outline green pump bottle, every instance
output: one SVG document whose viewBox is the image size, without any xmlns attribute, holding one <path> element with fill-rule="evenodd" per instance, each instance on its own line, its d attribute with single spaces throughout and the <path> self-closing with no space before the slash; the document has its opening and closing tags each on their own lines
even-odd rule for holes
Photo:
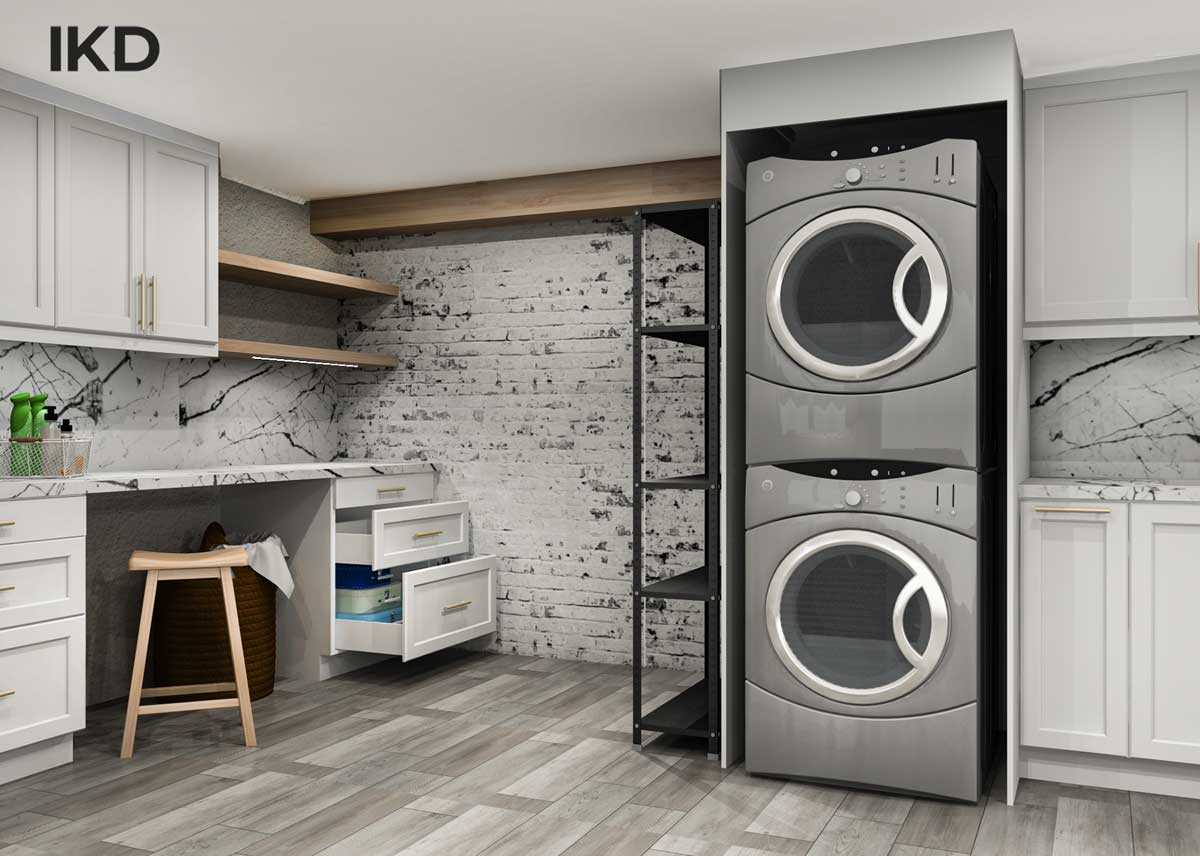
<svg viewBox="0 0 1200 856">
<path fill-rule="evenodd" d="M 30 393 L 20 392 L 11 396 L 10 400 L 14 406 L 10 418 L 10 436 L 14 439 L 28 438 L 32 436 L 33 418 Z M 16 476 L 25 476 L 30 474 L 29 449 L 24 448 L 24 444 L 18 443 L 9 443 L 11 475 Z"/>
</svg>

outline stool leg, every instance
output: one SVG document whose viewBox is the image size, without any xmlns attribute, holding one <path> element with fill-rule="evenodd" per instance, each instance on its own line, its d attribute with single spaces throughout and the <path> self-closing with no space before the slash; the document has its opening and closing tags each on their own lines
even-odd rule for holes
<svg viewBox="0 0 1200 856">
<path fill-rule="evenodd" d="M 155 571 L 147 571 L 146 579 L 132 675 L 120 757 L 125 760 L 132 756 L 137 722 L 143 686 L 145 668 L 159 573 Z"/>
<path fill-rule="evenodd" d="M 246 746 L 253 747 L 257 745 L 256 734 L 254 725 L 238 616 L 231 568 L 221 568 L 220 575 L 229 634 L 237 694 Z"/>
</svg>

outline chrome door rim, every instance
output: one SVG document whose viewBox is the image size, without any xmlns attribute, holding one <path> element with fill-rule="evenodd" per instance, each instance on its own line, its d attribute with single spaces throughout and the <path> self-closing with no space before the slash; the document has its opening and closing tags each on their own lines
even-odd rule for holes
<svg viewBox="0 0 1200 856">
<path fill-rule="evenodd" d="M 875 208 L 855 207 L 826 212 L 807 223 L 784 244 L 774 261 L 768 276 L 767 316 L 770 326 L 777 341 L 793 360 L 812 373 L 831 380 L 858 381 L 875 379 L 894 372 L 916 359 L 930 344 L 944 321 L 949 297 L 948 275 L 943 259 L 932 239 L 915 223 L 896 213 Z M 849 366 L 827 361 L 811 353 L 795 340 L 785 321 L 782 306 L 783 278 L 792 259 L 803 246 L 819 234 L 835 227 L 853 223 L 868 223 L 891 229 L 909 240 L 913 245 L 902 259 L 893 278 L 892 295 L 898 318 L 913 337 L 906 345 L 881 360 L 863 365 Z M 924 259 L 930 280 L 930 304 L 924 322 L 916 322 L 903 301 L 903 284 L 908 272 L 918 259 Z"/>
<path fill-rule="evenodd" d="M 946 599 L 935 574 L 913 550 L 889 536 L 865 530 L 844 529 L 821 534 L 804 541 L 785 556 L 774 572 L 766 596 L 766 622 L 769 637 L 775 652 L 789 672 L 811 690 L 826 698 L 851 704 L 875 704 L 892 700 L 911 692 L 930 676 L 944 653 L 949 631 L 949 615 Z M 861 546 L 877 550 L 893 557 L 912 573 L 912 577 L 899 594 L 893 607 L 892 622 L 897 646 L 913 668 L 903 676 L 885 685 L 871 688 L 850 688 L 828 681 L 810 670 L 793 652 L 783 636 L 781 610 L 784 588 L 794 572 L 810 557 L 824 550 L 838 546 Z M 929 608 L 931 625 L 929 640 L 923 653 L 916 652 L 903 630 L 903 612 L 917 591 L 924 591 Z"/>
</svg>

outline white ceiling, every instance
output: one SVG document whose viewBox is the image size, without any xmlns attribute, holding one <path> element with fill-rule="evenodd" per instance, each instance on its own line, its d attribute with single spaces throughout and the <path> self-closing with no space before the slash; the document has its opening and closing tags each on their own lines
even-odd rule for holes
<svg viewBox="0 0 1200 856">
<path fill-rule="evenodd" d="M 718 72 L 720 68 L 998 29 L 1015 30 L 1026 76 L 1200 52 L 1200 5 L 1193 0 L 909 0 L 445 0 L 417 3 L 410 0 L 111 0 L 5 0 L 0 35 L 0 66 L 222 142 L 224 175 L 303 199 L 714 154 L 718 136 Z M 139 24 L 151 28 L 161 40 L 162 55 L 152 70 L 137 73 L 49 72 L 49 25 Z"/>
</svg>

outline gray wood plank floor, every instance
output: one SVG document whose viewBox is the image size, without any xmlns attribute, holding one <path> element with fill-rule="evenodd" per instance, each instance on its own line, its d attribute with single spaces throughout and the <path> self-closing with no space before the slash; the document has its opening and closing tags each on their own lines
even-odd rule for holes
<svg viewBox="0 0 1200 856">
<path fill-rule="evenodd" d="M 751 777 L 740 768 L 724 772 L 698 750 L 658 742 L 637 753 L 629 744 L 629 674 L 625 667 L 450 651 L 410 664 L 390 662 L 316 685 L 284 684 L 255 707 L 260 747 L 243 748 L 236 710 L 144 718 L 133 760 L 118 760 L 123 705 L 89 710 L 87 730 L 77 735 L 76 763 L 0 787 L 0 856 L 134 856 L 151 852 L 171 856 L 272 856 L 428 854 L 432 856 L 580 856 L 824 854 L 875 856 L 1134 854 L 1200 854 L 1200 802 L 1032 782 L 1023 784 L 1015 807 L 1003 805 L 1000 781 L 979 805 L 962 805 Z M 668 698 L 696 676 L 654 669 L 647 673 L 646 699 Z"/>
</svg>

